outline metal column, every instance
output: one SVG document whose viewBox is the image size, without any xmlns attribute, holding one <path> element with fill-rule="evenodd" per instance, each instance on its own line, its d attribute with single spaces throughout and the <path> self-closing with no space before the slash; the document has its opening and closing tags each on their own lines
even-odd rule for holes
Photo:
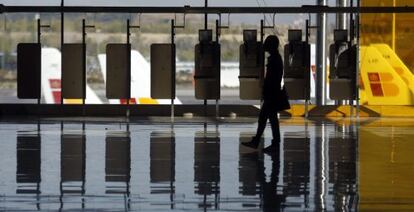
<svg viewBox="0 0 414 212">
<path fill-rule="evenodd" d="M 41 96 L 42 90 L 41 92 L 42 78 L 42 73 L 40 69 L 40 77 L 39 75 L 40 81 L 40 95 L 38 99 L 37 98 L 37 103 L 38 127 L 38 134 L 40 131 L 40 112 L 41 98 L 42 94 Z M 41 20 L 39 15 L 39 18 L 37 20 L 37 42 L 40 46 L 41 44 L 41 32 L 42 28 L 50 28 L 50 25 L 41 25 Z M 40 47 L 41 49 L 41 46 Z"/>
<path fill-rule="evenodd" d="M 61 43 L 61 47 L 60 49 L 62 53 L 64 42 L 64 14 L 63 10 L 64 6 L 64 0 L 61 0 L 61 6 L 62 10 L 60 16 L 61 14 L 61 37 L 60 35 Z M 64 103 L 64 101 L 62 93 L 62 85 L 60 89 L 60 93 L 61 91 L 60 104 L 63 105 Z M 62 132 L 64 128 L 63 121 L 61 123 L 61 130 Z M 61 65 L 61 76 L 63 76 L 63 71 L 62 62 Z M 63 61 L 63 54 L 61 54 L 61 61 Z M 62 83 L 62 78 L 61 81 Z"/>
<path fill-rule="evenodd" d="M 336 29 L 340 29 L 345 30 L 348 28 L 348 21 L 347 14 L 345 13 L 337 13 L 336 16 Z M 336 6 L 339 7 L 345 7 L 349 6 L 347 4 L 348 0 L 337 0 L 336 2 Z M 352 103 L 352 101 L 340 100 L 339 101 L 335 101 L 335 105 L 346 105 L 350 103 Z M 352 114 L 352 111 L 351 112 Z"/>
<path fill-rule="evenodd" d="M 208 28 L 208 13 L 205 13 L 204 16 L 204 29 L 207 30 Z M 207 101 L 208 100 L 204 99 L 204 117 L 207 117 Z M 205 0 L 205 7 L 207 10 L 208 6 L 208 0 Z"/>
<path fill-rule="evenodd" d="M 62 10 L 60 16 L 61 14 L 61 37 L 60 35 L 61 43 L 61 50 L 62 52 L 64 41 L 64 14 L 63 10 L 64 6 L 64 0 L 61 0 L 61 4 Z M 64 104 L 63 95 L 61 95 L 60 101 L 61 106 L 62 105 Z M 63 54 L 61 54 L 61 61 L 63 61 Z M 61 88 L 61 94 L 62 94 L 62 86 Z M 63 75 L 61 70 L 61 76 Z M 61 69 L 62 71 L 62 68 Z"/>
<path fill-rule="evenodd" d="M 356 115 L 357 119 L 359 119 L 360 106 L 360 102 L 359 89 L 360 89 L 359 82 L 360 64 L 360 13 L 359 11 L 356 15 L 356 30 L 357 54 L 356 73 Z M 359 0 L 357 0 L 357 7 L 360 8 L 361 6 L 361 1 Z"/>
<path fill-rule="evenodd" d="M 82 73 L 83 82 L 82 89 L 83 89 L 82 108 L 82 113 L 84 117 L 85 115 L 85 111 L 86 93 L 86 83 L 87 85 L 86 78 L 86 63 L 87 65 L 86 58 L 86 34 L 87 36 L 86 29 L 89 28 L 94 28 L 94 26 L 90 25 L 86 25 L 86 20 L 84 19 L 82 19 L 82 38 L 83 54 L 82 58 L 83 60 L 82 69 L 83 67 L 83 75 Z M 83 129 L 85 129 L 84 125 L 83 124 Z"/>
<path fill-rule="evenodd" d="M 327 26 L 326 17 L 327 17 L 326 13 L 317 13 L 317 23 L 318 27 L 317 29 L 316 56 L 316 103 L 318 106 L 327 104 L 326 103 L 326 47 L 326 32 Z M 327 5 L 327 0 L 317 0 L 317 4 L 320 6 Z"/>
<path fill-rule="evenodd" d="M 38 19 L 37 20 L 37 42 L 40 46 L 41 44 L 41 29 L 42 27 L 40 18 Z M 41 93 L 42 93 L 40 89 L 40 96 L 37 100 L 37 104 L 40 105 L 41 103 Z M 41 80 L 41 76 L 42 74 L 40 70 L 40 72 L 40 78 Z M 40 86 L 42 83 L 42 81 L 40 81 Z M 41 89 L 41 86 L 40 87 Z"/>
<path fill-rule="evenodd" d="M 174 111 L 175 88 L 176 88 L 175 86 L 176 68 L 175 62 L 172 60 L 171 61 L 174 65 L 172 66 L 173 70 L 172 76 L 171 79 L 171 113 L 171 123 L 174 123 L 175 109 Z M 175 21 L 173 18 L 171 21 L 171 44 L 174 45 L 175 43 Z M 172 49 L 172 54 L 175 58 L 175 49 Z M 172 134 L 173 132 L 173 124 L 172 126 Z"/>
<path fill-rule="evenodd" d="M 336 16 L 336 28 L 339 29 L 347 29 L 348 27 L 348 21 L 347 14 L 345 13 L 337 13 Z M 348 0 L 337 0 L 336 4 L 338 8 L 339 7 L 347 7 L 348 5 Z"/>
<path fill-rule="evenodd" d="M 221 24 L 221 19 L 219 23 L 219 20 L 216 20 L 216 40 L 217 44 L 219 43 L 220 31 L 221 26 L 220 26 Z M 219 118 L 219 99 L 216 99 L 215 111 L 216 115 L 216 119 L 218 122 Z M 220 73 L 221 71 L 221 59 L 220 61 Z M 219 80 L 221 77 L 221 72 L 220 75 Z M 219 86 L 221 86 L 220 84 Z M 219 89 L 221 89 L 220 87 Z"/>
<path fill-rule="evenodd" d="M 127 62 L 128 60 L 128 86 L 128 98 L 126 102 L 127 102 L 127 108 L 126 113 L 127 123 L 129 123 L 130 111 L 131 90 L 131 49 L 129 48 L 127 48 L 128 54 Z M 127 45 L 130 45 L 130 34 L 131 36 L 130 30 L 131 26 L 130 25 L 130 19 L 127 19 Z M 127 130 L 129 130 L 129 125 L 127 125 Z"/>
</svg>

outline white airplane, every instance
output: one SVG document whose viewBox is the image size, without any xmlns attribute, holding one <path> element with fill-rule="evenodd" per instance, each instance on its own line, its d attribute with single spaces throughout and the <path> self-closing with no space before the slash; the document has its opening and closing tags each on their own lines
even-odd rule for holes
<svg viewBox="0 0 414 212">
<path fill-rule="evenodd" d="M 153 99 L 150 97 L 151 81 L 150 64 L 146 60 L 139 52 L 135 50 L 131 50 L 131 97 L 130 104 L 171 104 L 171 99 Z M 99 54 L 98 57 L 99 62 L 104 79 L 106 84 L 106 54 Z M 126 100 L 114 99 L 109 99 L 109 104 L 126 104 Z M 176 97 L 174 101 L 175 104 L 182 104 L 180 100 Z"/>
<path fill-rule="evenodd" d="M 58 49 L 54 48 L 42 48 L 41 62 L 42 72 L 41 78 L 42 90 L 42 95 L 44 98 L 46 104 L 60 104 L 61 92 L 61 53 Z M 102 104 L 102 102 L 93 90 L 86 84 L 86 95 L 85 104 Z M 83 100 L 79 99 L 64 99 L 64 104 L 81 104 Z"/>
</svg>

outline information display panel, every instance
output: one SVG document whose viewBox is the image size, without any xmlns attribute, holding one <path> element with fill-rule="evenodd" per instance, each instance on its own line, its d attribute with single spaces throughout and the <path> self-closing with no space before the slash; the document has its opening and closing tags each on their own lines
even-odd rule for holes
<svg viewBox="0 0 414 212">
<path fill-rule="evenodd" d="M 75 43 L 71 44 L 64 44 L 62 48 L 62 97 L 66 99 L 82 99 L 86 98 L 85 96 L 84 79 L 83 75 L 85 67 L 84 48 L 84 44 L 80 43 Z"/>
<path fill-rule="evenodd" d="M 20 43 L 17 47 L 17 94 L 18 98 L 23 99 L 37 99 L 41 98 L 41 45 L 37 43 Z"/>
<path fill-rule="evenodd" d="M 151 47 L 151 98 L 156 99 L 175 99 L 175 67 L 176 63 L 175 58 L 175 44 L 152 44 Z"/>
<path fill-rule="evenodd" d="M 108 44 L 106 48 L 106 62 L 107 66 L 106 79 L 107 79 L 106 86 L 106 97 L 109 99 L 129 99 L 131 94 L 130 89 L 131 64 L 130 60 L 131 56 L 131 44 Z"/>
</svg>

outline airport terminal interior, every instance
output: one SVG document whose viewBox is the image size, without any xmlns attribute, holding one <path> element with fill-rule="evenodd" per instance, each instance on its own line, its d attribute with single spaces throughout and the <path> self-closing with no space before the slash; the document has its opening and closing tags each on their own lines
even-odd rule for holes
<svg viewBox="0 0 414 212">
<path fill-rule="evenodd" d="M 410 45 L 414 32 L 414 2 L 409 0 L 313 0 L 260 0 L 238 3 L 228 0 L 172 1 L 167 2 L 143 0 L 139 3 L 122 0 L 115 6 L 113 1 L 47 0 L 0 0 L 0 211 L 414 211 L 414 161 L 412 155 L 414 148 L 414 46 Z M 278 117 L 280 137 L 272 131 L 273 119 L 267 124 L 263 136 L 255 136 L 262 114 Z M 281 55 L 281 86 L 268 82 L 275 70 L 274 55 Z M 278 46 L 268 44 L 267 39 L 275 35 L 279 38 Z M 252 140 L 259 143 L 257 149 L 245 145 Z M 269 100 L 269 92 L 277 95 L 277 101 Z"/>
</svg>

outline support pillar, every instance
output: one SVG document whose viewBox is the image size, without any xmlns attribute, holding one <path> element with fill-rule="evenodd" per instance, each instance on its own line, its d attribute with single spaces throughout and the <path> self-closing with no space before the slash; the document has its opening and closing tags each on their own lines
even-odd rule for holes
<svg viewBox="0 0 414 212">
<path fill-rule="evenodd" d="M 327 85 L 326 78 L 326 43 L 327 15 L 326 13 L 318 13 L 317 16 L 317 31 L 316 54 L 316 104 L 319 106 L 326 104 L 326 83 Z M 327 5 L 327 0 L 317 0 L 317 4 L 320 6 L 324 6 Z"/>
</svg>

